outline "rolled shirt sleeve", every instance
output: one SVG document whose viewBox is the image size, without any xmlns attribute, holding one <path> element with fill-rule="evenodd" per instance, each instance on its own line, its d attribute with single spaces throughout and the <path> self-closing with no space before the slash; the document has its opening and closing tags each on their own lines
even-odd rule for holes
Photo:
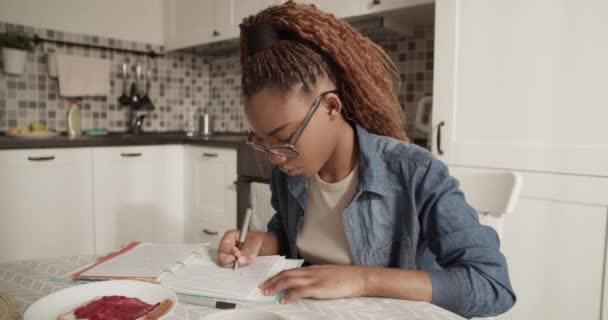
<svg viewBox="0 0 608 320">
<path fill-rule="evenodd" d="M 459 190 L 457 180 L 450 176 L 446 166 L 437 159 L 433 159 L 422 178 L 418 189 L 421 230 L 429 244 L 429 248 L 433 253 L 442 269 L 429 271 L 433 292 L 432 303 L 465 317 L 487 317 L 502 314 L 514 305 L 516 297 L 510 283 L 506 259 L 500 251 L 499 237 L 494 229 L 480 224 L 477 213 L 465 200 L 463 193 Z"/>
</svg>

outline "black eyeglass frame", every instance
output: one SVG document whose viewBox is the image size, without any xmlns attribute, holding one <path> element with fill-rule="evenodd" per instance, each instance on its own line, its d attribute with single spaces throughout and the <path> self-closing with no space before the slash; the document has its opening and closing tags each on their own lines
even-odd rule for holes
<svg viewBox="0 0 608 320">
<path fill-rule="evenodd" d="M 247 141 L 247 145 L 257 150 L 265 153 L 269 155 L 275 155 L 290 158 L 299 156 L 299 153 L 295 147 L 298 140 L 304 131 L 316 111 L 319 107 L 324 96 L 330 93 L 338 94 L 338 91 L 334 89 L 329 91 L 322 92 L 315 100 L 311 108 L 298 128 L 290 140 L 290 142 L 284 145 L 268 147 L 267 146 L 254 143 L 253 139 L 256 134 L 250 131 Z M 280 152 L 289 150 L 286 152 Z"/>
</svg>

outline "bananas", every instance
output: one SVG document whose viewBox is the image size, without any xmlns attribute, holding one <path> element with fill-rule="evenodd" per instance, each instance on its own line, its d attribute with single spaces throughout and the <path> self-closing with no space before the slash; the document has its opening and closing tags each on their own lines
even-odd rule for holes
<svg viewBox="0 0 608 320">
<path fill-rule="evenodd" d="M 34 122 L 29 125 L 30 132 L 50 132 L 50 129 L 49 129 L 43 124 L 39 122 Z"/>
<path fill-rule="evenodd" d="M 48 133 L 52 131 L 49 129 L 43 124 L 37 121 L 31 123 L 28 127 L 22 128 L 24 127 L 16 127 L 10 128 L 7 130 L 7 134 L 12 135 L 22 135 L 32 133 Z"/>
</svg>

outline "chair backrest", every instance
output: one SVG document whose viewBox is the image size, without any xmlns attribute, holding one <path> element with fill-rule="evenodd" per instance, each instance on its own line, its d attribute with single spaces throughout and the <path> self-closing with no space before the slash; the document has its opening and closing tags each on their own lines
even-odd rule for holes
<svg viewBox="0 0 608 320">
<path fill-rule="evenodd" d="M 450 168 L 451 175 L 459 181 L 461 191 L 464 193 L 467 203 L 473 207 L 479 214 L 480 223 L 494 228 L 500 237 L 502 237 L 502 231 L 504 215 L 513 213 L 517 203 L 523 183 L 523 179 L 520 173 L 508 171 L 500 171 L 480 170 L 460 168 Z"/>
<path fill-rule="evenodd" d="M 258 182 L 252 182 L 250 186 L 250 199 L 253 212 L 250 229 L 256 231 L 266 232 L 268 223 L 273 216 L 275 211 L 271 204 L 271 198 L 272 196 L 269 184 Z"/>
</svg>

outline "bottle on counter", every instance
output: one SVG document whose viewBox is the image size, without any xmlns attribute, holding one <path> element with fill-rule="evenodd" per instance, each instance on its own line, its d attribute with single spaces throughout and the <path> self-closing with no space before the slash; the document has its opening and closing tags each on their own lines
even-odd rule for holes
<svg viewBox="0 0 608 320">
<path fill-rule="evenodd" d="M 187 114 L 184 126 L 185 131 L 187 136 L 191 137 L 195 135 L 198 129 L 198 124 L 196 121 L 196 117 L 197 119 L 196 113 L 194 110 L 190 110 Z"/>
<path fill-rule="evenodd" d="M 67 114 L 67 132 L 68 138 L 73 139 L 80 137 L 82 134 L 82 121 L 81 112 L 76 99 L 71 99 L 69 103 Z"/>
</svg>

